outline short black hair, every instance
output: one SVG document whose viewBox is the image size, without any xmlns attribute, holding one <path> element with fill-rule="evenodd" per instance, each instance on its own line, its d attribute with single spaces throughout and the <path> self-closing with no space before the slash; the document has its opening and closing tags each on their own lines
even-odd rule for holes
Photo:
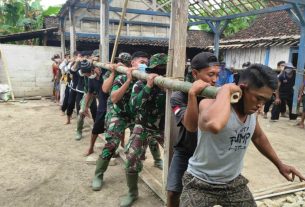
<svg viewBox="0 0 305 207">
<path fill-rule="evenodd" d="M 282 64 L 283 64 L 287 63 L 284 61 L 280 61 L 277 63 L 277 67 L 278 67 Z"/>
<path fill-rule="evenodd" d="M 136 58 L 142 57 L 145 58 L 149 58 L 149 56 L 146 52 L 138 51 L 132 54 L 132 56 L 131 60 L 132 60 Z"/>
<path fill-rule="evenodd" d="M 240 76 L 239 83 L 246 83 L 251 87 L 256 88 L 260 88 L 266 86 L 270 88 L 275 91 L 277 89 L 278 85 L 278 81 L 276 72 L 274 71 L 269 67 L 265 65 L 261 64 L 253 64 L 241 72 Z"/>
<path fill-rule="evenodd" d="M 251 64 L 251 62 L 247 61 L 249 62 L 246 62 L 242 64 L 242 68 L 246 68 L 250 66 Z"/>
</svg>

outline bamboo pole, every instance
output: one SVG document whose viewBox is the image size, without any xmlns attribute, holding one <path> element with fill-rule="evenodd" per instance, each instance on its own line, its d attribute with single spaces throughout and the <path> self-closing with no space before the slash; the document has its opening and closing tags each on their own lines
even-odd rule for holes
<svg viewBox="0 0 305 207">
<path fill-rule="evenodd" d="M 187 93 L 190 89 L 192 87 L 192 83 L 188 82 L 181 81 L 176 79 L 173 79 L 161 76 L 159 76 L 154 79 L 154 83 L 159 86 L 164 88 L 169 89 L 176 91 L 181 91 Z M 217 87 L 209 86 L 203 90 L 199 96 L 211 98 L 215 98 L 220 88 L 221 87 Z M 138 79 L 142 80 L 146 80 L 149 74 L 135 70 L 133 71 L 132 72 L 132 76 Z M 231 103 L 236 103 L 240 98 L 240 94 L 238 93 L 234 93 L 231 97 Z M 123 74 L 126 74 L 126 67 L 120 66 L 116 68 L 116 71 Z M 101 67 L 110 70 L 110 68 L 99 62 L 94 62 L 93 65 L 97 67 Z"/>
<path fill-rule="evenodd" d="M 114 61 L 117 50 L 119 38 L 120 36 L 121 30 L 125 16 L 126 12 L 127 4 L 128 4 L 128 0 L 125 0 L 124 5 L 121 16 L 119 25 L 118 30 L 117 32 L 115 41 L 114 46 L 112 53 L 111 59 L 111 63 L 115 62 Z"/>
<path fill-rule="evenodd" d="M 255 197 L 254 200 L 256 201 L 268 198 L 279 196 L 289 194 L 295 193 L 300 191 L 304 191 L 305 189 L 305 187 L 301 188 L 285 191 L 283 192 L 273 193 L 262 196 Z"/>
</svg>

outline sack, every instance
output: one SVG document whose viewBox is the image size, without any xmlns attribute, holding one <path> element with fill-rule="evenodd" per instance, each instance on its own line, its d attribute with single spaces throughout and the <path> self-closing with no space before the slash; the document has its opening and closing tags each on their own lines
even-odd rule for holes
<svg viewBox="0 0 305 207">
<path fill-rule="evenodd" d="M 4 84 L 0 84 L 0 100 L 9 101 L 7 100 L 11 99 L 11 95 L 10 90 L 8 85 Z"/>
</svg>

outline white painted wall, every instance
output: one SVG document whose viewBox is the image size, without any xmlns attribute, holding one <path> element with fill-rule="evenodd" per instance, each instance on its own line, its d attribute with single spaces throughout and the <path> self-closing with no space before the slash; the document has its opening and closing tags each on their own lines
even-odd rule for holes
<svg viewBox="0 0 305 207">
<path fill-rule="evenodd" d="M 290 46 L 278 46 L 276 47 L 271 47 L 270 53 L 269 66 L 273 68 L 276 68 L 279 61 L 283 61 L 288 62 L 289 60 Z"/>
<path fill-rule="evenodd" d="M 94 9 L 88 10 L 84 8 L 80 8 L 75 11 L 75 29 L 77 33 L 100 33 L 100 22 L 85 21 L 80 19 L 86 17 L 92 17 L 99 18 L 100 14 L 99 10 Z M 169 34 L 168 29 L 163 27 L 138 25 L 129 25 L 129 32 L 126 26 L 122 26 L 121 35 L 124 36 L 151 37 L 168 38 Z M 141 15 L 136 14 L 126 13 L 126 20 L 133 21 L 145 22 L 158 23 L 170 24 L 170 17 L 161 16 Z M 149 6 L 151 6 L 151 2 L 148 0 L 129 0 L 127 8 L 131 9 L 152 10 Z M 121 0 L 113 0 L 109 3 L 111 7 L 118 7 L 122 8 L 125 2 Z M 118 24 L 113 24 L 113 23 L 109 25 L 109 35 L 116 35 L 118 26 Z M 120 13 L 114 12 L 109 12 L 109 19 L 120 20 Z M 66 23 L 65 31 L 70 33 L 70 22 L 67 18 Z M 96 5 L 100 3 L 100 0 L 95 0 Z M 81 0 L 82 3 L 87 3 L 87 0 Z"/>
<path fill-rule="evenodd" d="M 24 45 L 20 45 L 0 44 L 1 55 L 0 62 L 0 83 L 7 84 L 7 80 L 6 75 L 4 69 L 4 62 L 7 66 L 8 70 L 11 80 L 13 90 L 16 97 L 33 96 L 41 95 L 42 96 L 48 96 L 52 95 L 52 88 L 53 82 L 51 82 L 52 78 L 52 63 L 51 58 L 55 53 L 60 54 L 60 47 L 32 46 Z"/>
<path fill-rule="evenodd" d="M 260 48 L 249 48 L 231 49 L 227 49 L 225 53 L 225 60 L 227 67 L 234 66 L 234 68 L 240 69 L 242 68 L 242 64 L 249 61 L 252 63 L 258 63 L 265 64 L 266 52 L 267 48 L 263 47 L 258 47 Z M 277 67 L 277 62 L 283 60 L 287 62 L 288 62 L 289 58 L 289 54 L 290 48 L 289 46 L 278 46 L 276 47 L 271 47 L 270 51 L 269 62 L 268 66 L 274 69 Z"/>
</svg>

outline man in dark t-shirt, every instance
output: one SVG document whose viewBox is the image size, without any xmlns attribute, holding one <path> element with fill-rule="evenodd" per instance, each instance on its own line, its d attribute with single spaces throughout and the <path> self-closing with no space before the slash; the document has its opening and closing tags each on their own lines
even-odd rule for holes
<svg viewBox="0 0 305 207">
<path fill-rule="evenodd" d="M 290 120 L 294 120 L 297 118 L 297 114 L 292 114 L 292 106 L 294 89 L 293 89 L 295 82 L 296 73 L 295 68 L 291 63 L 287 63 L 284 68 L 283 72 L 279 75 L 278 79 L 279 83 L 278 89 L 276 92 L 276 99 L 275 99 L 271 114 L 272 114 L 271 119 L 271 121 L 277 121 L 279 118 L 280 111 L 281 107 L 281 103 L 286 106 L 286 104 L 288 105 L 289 109 L 289 118 Z"/>
<path fill-rule="evenodd" d="M 208 52 L 203 52 L 196 55 L 191 62 L 192 75 L 195 81 L 192 86 L 188 94 L 178 91 L 173 93 L 170 101 L 173 113 L 174 113 L 176 123 L 179 128 L 179 133 L 178 137 L 175 141 L 173 158 L 172 158 L 168 175 L 167 182 L 168 201 L 167 206 L 172 207 L 179 206 L 179 201 L 183 186 L 182 185 L 182 177 L 187 168 L 189 158 L 192 156 L 197 145 L 198 111 L 199 100 L 197 96 L 203 89 L 209 85 L 215 86 L 218 77 L 219 69 L 219 64 L 215 55 Z"/>
</svg>

